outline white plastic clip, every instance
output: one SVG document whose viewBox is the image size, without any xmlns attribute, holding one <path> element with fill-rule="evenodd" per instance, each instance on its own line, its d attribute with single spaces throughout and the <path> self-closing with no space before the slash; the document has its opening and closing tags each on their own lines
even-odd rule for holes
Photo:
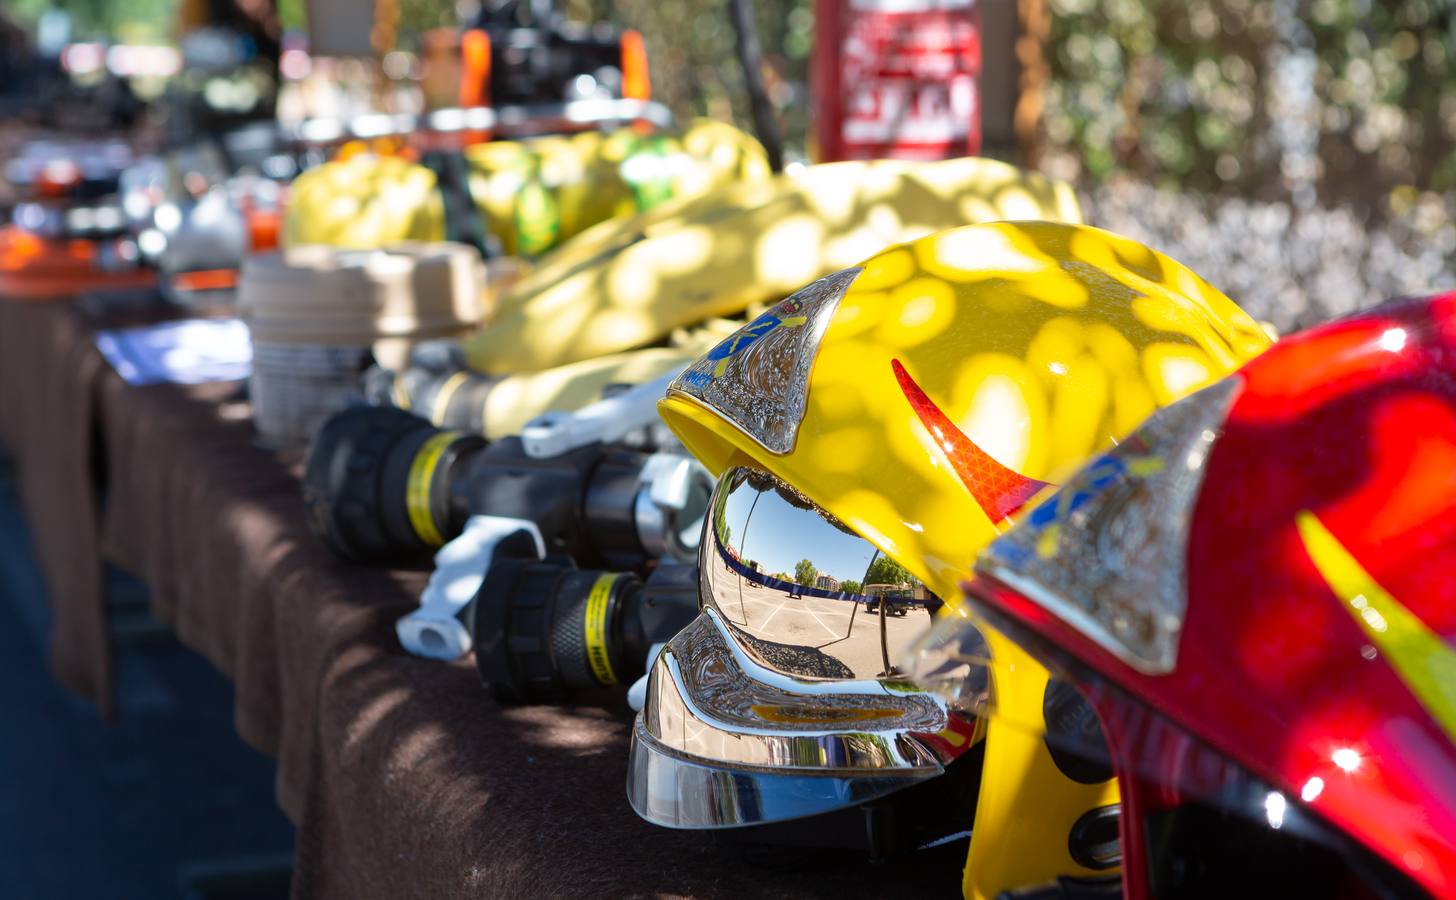
<svg viewBox="0 0 1456 900">
<path fill-rule="evenodd" d="M 435 556 L 435 570 L 421 596 L 421 608 L 397 620 L 396 627 L 397 635 L 405 650 L 416 656 L 448 660 L 456 659 L 470 652 L 474 646 L 471 634 L 458 616 L 477 593 L 498 547 L 503 541 L 522 534 L 532 542 L 538 559 L 545 556 L 544 541 L 536 524 L 525 519 L 479 515 L 469 517 L 461 534 L 441 547 Z"/>
<path fill-rule="evenodd" d="M 652 644 L 647 654 L 645 673 L 641 676 L 629 687 L 627 701 L 630 708 L 637 712 L 641 712 L 645 706 L 650 675 L 661 651 L 667 646 L 666 641 Z"/>
<path fill-rule="evenodd" d="M 656 403 L 665 396 L 668 385 L 680 372 L 673 371 L 615 396 L 584 407 L 574 412 L 547 412 L 527 422 L 520 435 L 525 452 L 530 456 L 539 458 L 555 456 L 595 442 L 610 443 L 618 441 L 629 432 L 657 421 Z"/>
<path fill-rule="evenodd" d="M 712 492 L 715 480 L 698 461 L 682 452 L 663 451 L 651 455 L 642 468 L 634 508 L 634 515 L 638 536 L 644 548 L 651 556 L 689 562 L 697 557 L 697 544 L 684 542 L 688 533 L 695 540 L 697 535 L 695 526 Z M 684 522 L 685 515 L 696 502 L 695 516 Z"/>
</svg>

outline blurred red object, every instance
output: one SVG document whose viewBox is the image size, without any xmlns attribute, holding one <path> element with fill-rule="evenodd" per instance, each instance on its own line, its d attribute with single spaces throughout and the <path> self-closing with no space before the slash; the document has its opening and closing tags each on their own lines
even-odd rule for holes
<svg viewBox="0 0 1456 900">
<path fill-rule="evenodd" d="M 816 0 L 816 30 L 812 64 L 815 97 L 814 130 L 818 161 L 879 158 L 936 159 L 978 154 L 981 146 L 980 100 L 981 42 L 980 14 L 975 0 Z"/>
</svg>

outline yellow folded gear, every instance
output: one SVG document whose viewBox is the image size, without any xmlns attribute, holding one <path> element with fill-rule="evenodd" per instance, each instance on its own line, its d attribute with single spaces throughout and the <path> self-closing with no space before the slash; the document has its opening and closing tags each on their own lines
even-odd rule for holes
<svg viewBox="0 0 1456 900">
<path fill-rule="evenodd" d="M 390 403 L 427 418 L 438 427 L 484 434 L 493 441 L 519 433 L 528 421 L 546 412 L 572 412 L 601 399 L 610 385 L 638 385 L 682 369 L 747 322 L 743 319 L 734 320 L 718 319 L 674 332 L 668 346 L 631 351 L 579 362 L 541 372 L 502 376 L 483 375 L 466 370 L 432 377 L 395 373 L 388 387 Z"/>
<path fill-rule="evenodd" d="M 506 255 L 538 256 L 598 222 L 647 210 L 675 197 L 698 196 L 738 179 L 766 179 L 770 175 L 763 149 L 754 138 L 726 123 L 698 119 L 682 132 L 642 134 L 633 129 L 536 138 L 526 141 L 495 141 L 466 148 L 472 194 Z"/>
<path fill-rule="evenodd" d="M 755 139 L 730 125 L 699 119 L 682 132 L 645 135 L 631 129 L 478 144 L 465 149 L 471 195 L 507 256 L 536 257 L 598 222 L 647 210 L 675 197 L 698 196 L 740 178 L 766 179 L 769 174 L 765 154 Z M 444 207 L 433 171 L 400 158 L 362 154 L 318 166 L 295 179 L 283 230 L 286 245 L 323 244 L 352 249 L 369 249 L 405 240 L 434 241 L 444 239 Z"/>
<path fill-rule="evenodd" d="M 372 249 L 404 241 L 439 241 L 445 239 L 443 203 L 433 171 L 400 158 L 367 155 L 326 163 L 301 174 L 293 183 L 282 234 L 284 245 L 323 244 L 346 249 Z"/>
<path fill-rule="evenodd" d="M 484 397 L 482 431 L 488 439 L 495 440 L 519 433 L 528 420 L 549 411 L 571 412 L 602 399 L 604 389 L 613 384 L 641 384 L 685 367 L 703 353 L 708 347 L 697 345 L 686 348 L 651 348 L 582 361 L 542 372 L 510 376 L 495 384 Z"/>
<path fill-rule="evenodd" d="M 684 150 L 693 157 L 707 160 L 716 168 L 734 173 L 733 181 L 762 181 L 772 177 L 766 153 L 755 137 L 731 125 L 714 119 L 700 118 L 692 121 L 680 139 Z M 681 193 L 697 192 L 684 189 Z"/>
<path fill-rule="evenodd" d="M 682 369 L 746 323 L 742 318 L 734 319 L 716 319 L 674 332 L 668 346 L 630 351 L 581 361 L 541 372 L 509 376 L 496 383 L 485 397 L 482 414 L 482 433 L 493 440 L 519 433 L 526 422 L 548 411 L 574 411 L 601 399 L 606 388 L 615 384 L 637 385 Z"/>
<path fill-rule="evenodd" d="M 629 219 L 602 223 L 577 237 L 541 261 L 536 270 L 501 295 L 494 323 L 465 345 L 471 365 L 482 371 L 502 373 L 536 371 L 657 342 L 676 328 L 713 317 L 740 314 L 748 305 L 780 299 L 803 285 L 899 243 L 954 226 L 1005 219 L 1038 219 L 1080 223 L 1080 211 L 1071 187 L 993 160 L 967 158 L 929 163 L 889 160 L 824 164 L 764 182 L 735 183 L 703 197 L 678 200 Z"/>
</svg>

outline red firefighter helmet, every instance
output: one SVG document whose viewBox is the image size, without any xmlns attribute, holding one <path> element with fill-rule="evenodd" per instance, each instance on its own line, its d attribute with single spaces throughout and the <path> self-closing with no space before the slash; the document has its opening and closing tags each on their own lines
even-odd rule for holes
<svg viewBox="0 0 1456 900">
<path fill-rule="evenodd" d="M 1124 890 L 1128 897 L 1233 896 L 1456 896 L 1456 297 L 1455 293 L 1389 305 L 1288 338 L 1236 374 L 1157 413 L 1133 436 L 1094 462 L 986 549 L 967 588 L 970 621 L 941 625 L 921 650 L 920 677 L 966 703 L 978 700 L 954 680 L 955 662 L 981 664 L 976 618 L 998 627 L 1076 686 L 1096 711 L 1096 722 L 1045 737 L 1068 752 L 1101 750 L 1119 777 Z"/>
</svg>

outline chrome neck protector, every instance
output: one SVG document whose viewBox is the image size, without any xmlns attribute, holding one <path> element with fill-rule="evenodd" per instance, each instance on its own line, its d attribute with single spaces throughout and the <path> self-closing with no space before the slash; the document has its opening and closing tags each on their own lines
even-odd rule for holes
<svg viewBox="0 0 1456 900">
<path fill-rule="evenodd" d="M 675 828 L 720 828 L 770 822 L 824 813 L 865 802 L 934 776 L 974 743 L 976 723 L 948 710 L 941 697 L 921 691 L 898 674 L 892 663 L 929 625 L 939 602 L 878 550 L 784 483 L 756 469 L 734 468 L 720 478 L 711 503 L 699 555 L 701 616 L 671 641 L 652 666 L 646 703 L 634 730 L 628 794 L 635 811 L 651 822 Z"/>
</svg>

